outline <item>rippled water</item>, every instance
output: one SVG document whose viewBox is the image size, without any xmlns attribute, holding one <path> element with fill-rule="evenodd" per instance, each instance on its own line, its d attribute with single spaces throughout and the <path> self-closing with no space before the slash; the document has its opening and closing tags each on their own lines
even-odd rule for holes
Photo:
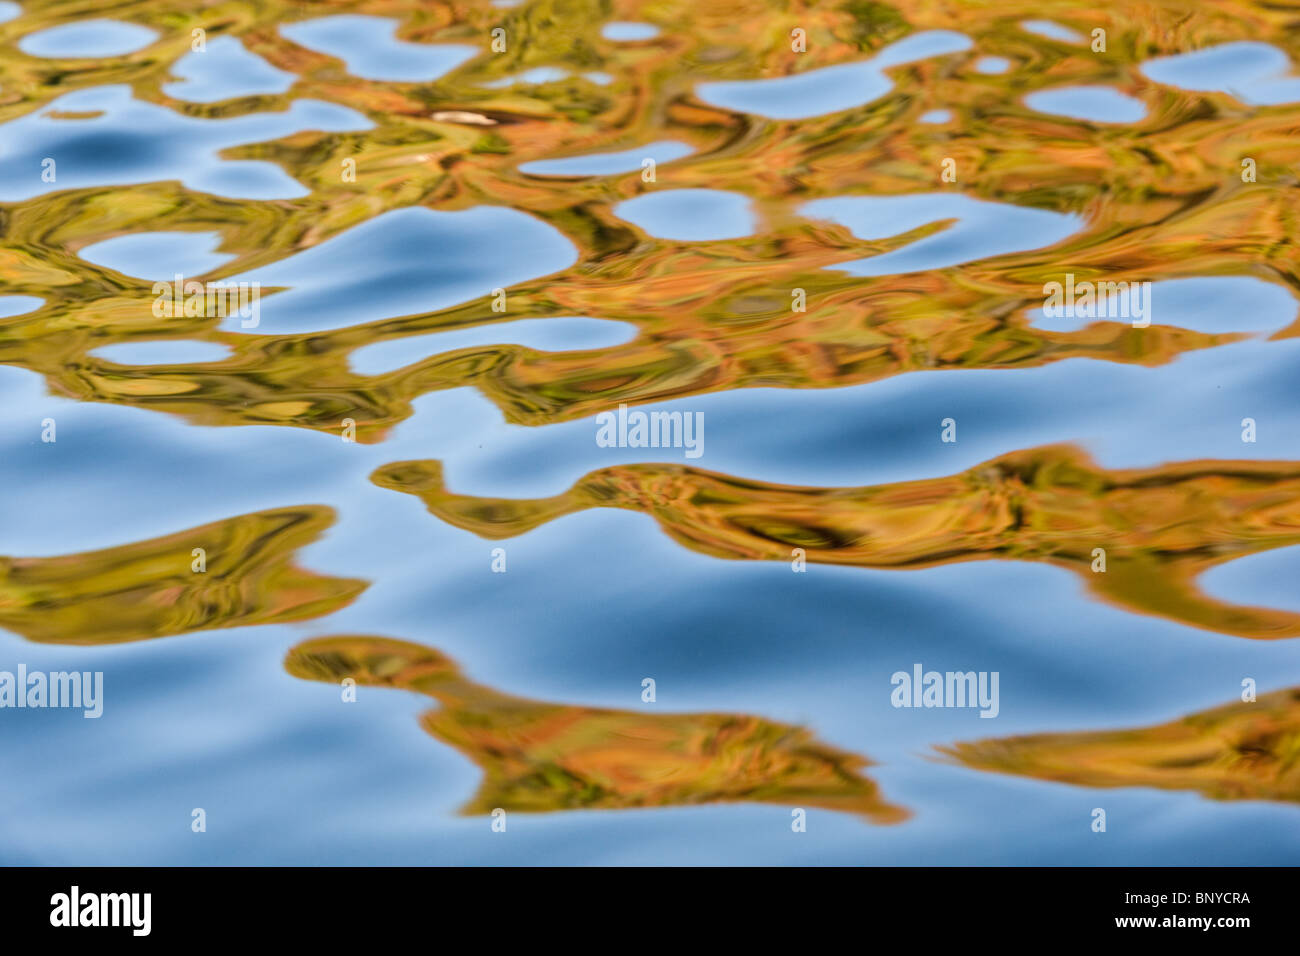
<svg viewBox="0 0 1300 956">
<path fill-rule="evenodd" d="M 102 671 L 103 710 L 0 707 L 0 861 L 11 863 L 1287 863 L 1300 854 L 1300 411 L 1297 406 L 1300 185 L 1300 8 L 1279 4 L 1161 0 L 1124 10 L 1074 3 L 788 5 L 747 0 L 583 3 L 88 3 L 0 2 L 0 704 L 5 672 Z M 894 678 L 915 669 L 999 675 L 996 708 L 897 707 Z M 1050 308 L 1049 284 L 1150 282 L 1146 326 L 1104 294 L 1100 314 Z M 184 283 L 261 283 L 255 309 L 220 311 Z M 677 413 L 688 442 L 636 447 L 637 412 Z"/>
</svg>

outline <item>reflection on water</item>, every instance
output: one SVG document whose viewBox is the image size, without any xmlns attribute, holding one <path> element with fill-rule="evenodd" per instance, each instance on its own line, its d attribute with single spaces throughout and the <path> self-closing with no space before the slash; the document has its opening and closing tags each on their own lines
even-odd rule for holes
<svg viewBox="0 0 1300 956">
<path fill-rule="evenodd" d="M 334 521 L 331 509 L 319 506 L 304 507 L 244 515 L 163 537 L 91 553 L 44 558 L 0 558 L 0 625 L 33 641 L 67 644 L 106 644 L 183 634 L 199 630 L 307 619 L 328 614 L 348 604 L 365 588 L 365 581 L 320 576 L 291 564 L 297 550 L 317 538 Z"/>
<path fill-rule="evenodd" d="M 791 561 L 796 549 L 810 562 L 896 569 L 921 568 L 957 561 L 997 559 L 1049 562 L 1078 572 L 1097 596 L 1134 612 L 1164 616 L 1188 625 L 1251 638 L 1279 638 L 1300 636 L 1300 613 L 1228 605 L 1198 591 L 1195 580 L 1209 567 L 1269 549 L 1300 544 L 1300 462 L 1193 462 L 1130 470 L 1102 470 L 1077 449 L 1061 446 L 1016 452 L 950 477 L 859 488 L 812 488 L 775 485 L 666 464 L 623 465 L 590 473 L 561 495 L 535 500 L 479 498 L 448 492 L 437 461 L 401 462 L 386 466 L 371 476 L 380 486 L 418 495 L 434 516 L 491 540 L 517 536 L 558 517 L 598 506 L 647 512 L 674 540 L 694 550 L 720 558 Z"/>
<path fill-rule="evenodd" d="M 743 714 L 659 714 L 544 703 L 509 696 L 466 680 L 451 661 L 432 649 L 403 641 L 374 637 L 327 637 L 292 647 L 284 664 L 289 673 L 302 679 L 401 688 L 432 696 L 441 706 L 421 717 L 421 726 L 431 735 L 468 756 L 483 772 L 485 781 L 463 812 L 482 815 L 496 808 L 524 812 L 576 809 L 612 809 L 745 801 L 811 806 L 859 814 L 878 824 L 905 820 L 907 812 L 882 800 L 874 783 L 859 774 L 868 761 L 816 741 L 808 731 Z"/>
<path fill-rule="evenodd" d="M 104 726 L 123 755 L 158 745 L 184 647 L 212 653 L 190 696 L 241 700 L 258 721 L 218 720 L 245 750 L 206 740 L 174 774 L 200 794 L 219 778 L 262 793 L 268 765 L 292 781 L 328 745 L 349 761 L 386 733 L 373 702 L 335 738 L 322 701 L 257 655 L 285 653 L 293 677 L 409 689 L 439 701 L 420 726 L 477 764 L 484 781 L 467 811 L 650 808 L 646 814 L 598 814 L 573 851 L 579 863 L 609 845 L 625 860 L 826 861 L 953 862 L 1030 859 L 1164 862 L 1180 858 L 1157 834 L 1130 834 L 1122 850 L 1069 844 L 1056 788 L 967 774 L 917 755 L 966 731 L 888 709 L 888 675 L 922 657 L 939 669 L 1001 670 L 1005 734 L 945 751 L 966 766 L 1044 780 L 1295 801 L 1294 690 L 1142 731 L 1040 735 L 1040 727 L 1133 725 L 1121 675 L 1144 668 L 1166 714 L 1251 674 L 1276 688 L 1300 679 L 1287 644 L 1232 640 L 1300 637 L 1300 606 L 1283 606 L 1300 539 L 1300 418 L 1295 399 L 1300 84 L 1294 12 L 1269 2 L 1164 0 L 1120 9 L 1018 0 L 983 6 L 843 0 L 804 8 L 767 0 L 225 3 L 0 1 L 0 554 L 0 582 L 0 664 L 44 653 L 110 670 Z M 399 819 L 357 858 L 387 863 L 414 834 L 453 844 L 451 763 L 442 816 L 427 815 L 427 790 L 401 788 L 435 760 L 422 738 L 392 773 L 353 792 L 316 793 L 340 833 L 360 819 Z M 610 449 L 599 465 L 561 442 L 603 411 L 665 403 L 711 417 L 704 468 L 646 461 L 638 449 Z M 1116 317 L 1044 315 L 1044 284 L 1151 282 L 1149 328 Z M 154 313 L 158 279 L 260 282 L 259 317 Z M 1253 833 L 1270 861 L 1298 852 L 1292 817 L 1225 818 L 1198 802 L 1194 819 L 1211 863 L 1231 857 Z M 0 758 L 15 821 L 56 834 L 68 827 L 13 734 Z M 222 861 L 303 859 L 322 834 L 275 829 L 245 795 L 230 802 L 249 833 Z M 786 816 L 765 844 L 742 803 L 841 810 L 896 827 L 840 830 L 836 813 L 792 843 Z M 441 463 L 457 454 L 495 480 L 537 481 L 515 496 L 449 492 Z M 88 773 L 68 814 L 131 813 L 151 797 L 132 789 L 107 807 Z M 310 638 L 300 629 L 423 635 L 486 682 L 472 685 L 440 650 L 378 637 Z M 146 827 L 114 816 L 102 827 L 105 854 L 148 843 Z M 681 706 L 626 699 L 647 673 L 668 674 Z M 143 862 L 200 860 L 207 849 L 155 847 Z M 596 508 L 649 514 L 672 543 Z M 31 754 L 69 741 L 28 720 Z M 509 543 L 509 573 L 495 573 L 483 540 Z M 1079 595 L 1055 589 L 1047 565 L 1073 573 Z M 507 846 L 504 861 L 544 862 L 535 847 Z M 939 446 L 939 421 L 957 418 L 961 442 Z M 801 405 L 811 388 L 844 397 L 840 404 Z M 361 806 L 378 792 L 396 794 L 378 815 Z M 473 418 L 465 389 L 495 418 Z M 202 631 L 200 638 L 107 647 Z M 790 574 L 796 551 L 818 572 Z M 669 828 L 646 840 L 643 816 Z M 942 452 L 916 451 L 922 430 Z"/>
<path fill-rule="evenodd" d="M 1156 726 L 1127 730 L 1033 735 L 956 744 L 938 749 L 954 760 L 972 768 L 1020 775 L 1090 787 L 1147 787 L 1194 791 L 1215 800 L 1272 800 L 1300 803 L 1300 688 L 1289 688 L 1246 702 L 1240 701 Z"/>
</svg>

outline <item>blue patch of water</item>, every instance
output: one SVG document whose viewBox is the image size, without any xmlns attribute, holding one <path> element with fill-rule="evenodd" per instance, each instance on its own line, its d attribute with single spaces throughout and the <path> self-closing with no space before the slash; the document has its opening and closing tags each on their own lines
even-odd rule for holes
<svg viewBox="0 0 1300 956">
<path fill-rule="evenodd" d="M 884 73 L 887 69 L 922 59 L 963 51 L 971 47 L 971 41 L 961 34 L 950 31 L 927 31 L 911 35 L 883 49 L 872 59 L 813 70 L 784 77 L 766 79 L 704 83 L 697 87 L 697 95 L 706 102 L 729 109 L 776 119 L 798 119 L 855 108 L 879 98 L 893 89 L 893 81 Z"/>
<path fill-rule="evenodd" d="M 751 235 L 757 226 L 749 198 L 740 194 L 708 189 L 680 189 L 647 193 L 614 206 L 614 213 L 658 238 L 685 241 L 702 241 L 735 238 Z"/>
<path fill-rule="evenodd" d="M 1246 103 L 1253 105 L 1275 105 L 1300 101 L 1300 77 L 1287 75 L 1293 66 L 1285 53 L 1265 43 L 1244 41 L 1224 44 L 1197 51 L 1152 59 L 1139 67 L 1145 75 L 1154 81 L 1188 90 L 1202 92 L 1225 92 Z"/>
<path fill-rule="evenodd" d="M 7 318 L 28 313 L 36 310 L 44 304 L 44 300 L 38 297 L 23 295 L 2 295 L 0 299 L 0 318 Z"/>
<path fill-rule="evenodd" d="M 144 48 L 159 38 L 157 32 L 141 25 L 105 19 L 94 19 L 64 24 L 26 35 L 19 40 L 19 49 L 32 56 L 47 58 L 93 58 L 122 56 Z"/>
<path fill-rule="evenodd" d="M 1038 91 L 1028 94 L 1025 98 L 1026 105 L 1040 112 L 1100 123 L 1136 123 L 1146 116 L 1146 108 L 1143 102 L 1111 88 L 1102 86 L 1075 86 Z"/>
<path fill-rule="evenodd" d="M 183 81 L 167 84 L 162 88 L 168 95 L 191 102 L 210 103 L 243 96 L 285 93 L 296 81 L 296 76 L 276 68 L 246 49 L 237 38 L 221 36 L 207 41 L 205 50 L 189 52 L 172 66 L 171 73 Z"/>
<path fill-rule="evenodd" d="M 651 24 L 632 22 L 611 22 L 602 26 L 601 34 L 604 38 L 619 42 L 630 42 L 650 40 L 659 35 L 659 29 Z"/>
<path fill-rule="evenodd" d="M 172 280 L 178 273 L 190 278 L 204 274 L 233 259 L 232 255 L 216 252 L 215 247 L 220 241 L 219 233 L 169 232 L 147 232 L 120 236 L 84 247 L 79 254 L 84 260 L 134 277 L 155 280 Z"/>
<path fill-rule="evenodd" d="M 934 193 L 899 196 L 843 197 L 814 200 L 800 207 L 800 215 L 838 222 L 860 239 L 879 240 L 899 235 L 929 224 L 953 220 L 949 226 L 892 251 L 858 260 L 837 264 L 833 268 L 861 276 L 899 274 L 951 266 L 1008 253 L 1047 247 L 1078 231 L 1084 225 L 1078 216 L 975 199 L 956 193 Z"/>
<path fill-rule="evenodd" d="M 478 48 L 462 44 L 418 44 L 395 39 L 397 21 L 379 17 L 343 14 L 280 26 L 281 34 L 299 45 L 343 60 L 349 72 L 357 76 L 382 81 L 412 82 L 431 81 L 451 71 L 476 55 Z"/>
<path fill-rule="evenodd" d="M 477 298 L 489 300 L 497 289 L 562 270 L 577 260 L 577 249 L 556 229 L 514 209 L 484 206 L 458 212 L 437 211 L 420 207 L 396 210 L 381 215 L 288 258 L 230 278 L 225 281 L 259 281 L 262 287 L 259 333 L 294 333 L 339 328 L 397 316 L 424 314 Z M 229 315 L 223 327 L 238 331 L 242 319 Z M 278 286 L 289 287 L 283 291 L 269 291 Z"/>
<path fill-rule="evenodd" d="M 207 120 L 186 117 L 164 107 L 134 99 L 128 86 L 113 85 L 72 92 L 54 100 L 46 111 L 24 115 L 0 126 L 0 137 L 12 145 L 0 159 L 0 201 L 13 202 L 66 189 L 178 180 L 190 189 L 235 198 L 270 199 L 301 197 L 309 191 L 273 163 L 254 160 L 222 160 L 217 153 L 232 146 L 276 139 L 307 130 L 341 131 L 371 129 L 372 122 L 342 105 L 297 99 L 286 111 Z M 49 112 L 95 112 L 100 115 L 73 119 L 50 117 Z M 54 160 L 55 179 L 47 183 L 42 175 L 46 159 Z"/>
</svg>

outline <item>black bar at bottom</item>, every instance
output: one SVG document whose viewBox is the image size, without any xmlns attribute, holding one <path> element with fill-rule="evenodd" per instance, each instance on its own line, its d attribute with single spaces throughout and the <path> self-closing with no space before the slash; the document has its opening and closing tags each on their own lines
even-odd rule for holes
<svg viewBox="0 0 1300 956">
<path fill-rule="evenodd" d="M 588 928 L 636 934 L 702 920 L 729 938 L 813 924 L 858 933 L 866 945 L 879 927 L 913 927 L 927 943 L 945 939 L 1026 941 L 1129 936 L 1147 940 L 1197 935 L 1223 944 L 1281 934 L 1293 926 L 1295 870 L 1279 868 L 1013 868 L 552 869 L 538 868 L 0 868 L 0 911 L 7 943 L 31 937 L 68 937 L 212 942 L 286 939 L 296 943 L 364 941 L 397 931 L 423 935 L 438 926 L 441 934 L 489 931 L 498 943 L 502 934 L 516 932 L 536 940 L 563 926 L 580 935 Z"/>
</svg>

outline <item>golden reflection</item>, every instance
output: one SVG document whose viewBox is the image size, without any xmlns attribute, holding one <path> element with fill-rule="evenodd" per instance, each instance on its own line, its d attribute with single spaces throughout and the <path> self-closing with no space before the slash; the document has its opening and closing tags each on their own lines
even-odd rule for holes
<svg viewBox="0 0 1300 956">
<path fill-rule="evenodd" d="M 178 0 L 126 0 L 110 15 L 158 29 L 157 43 L 123 57 L 47 61 L 18 51 L 20 37 L 78 16 L 105 15 L 97 1 L 27 0 L 20 18 L 0 25 L 6 76 L 0 95 L 0 122 L 41 110 L 57 95 L 104 84 L 127 84 L 136 98 L 196 119 L 214 120 L 284 111 L 297 100 L 315 99 L 348 106 L 376 125 L 360 132 L 308 131 L 222 151 L 223 158 L 274 162 L 311 192 L 302 198 L 256 201 L 220 198 L 167 182 L 64 190 L 1 206 L 0 274 L 8 292 L 45 298 L 38 312 L 0 321 L 0 361 L 39 372 L 58 395 L 161 410 L 203 425 L 269 424 L 333 431 L 351 417 L 360 442 L 379 441 L 429 391 L 469 385 L 479 388 L 511 422 L 542 426 L 611 408 L 727 389 L 840 387 L 918 370 L 1033 367 L 1074 357 L 1153 365 L 1239 337 L 1101 321 L 1076 332 L 1048 332 L 1027 324 L 1046 283 L 1072 271 L 1080 281 L 1242 275 L 1300 289 L 1293 174 L 1300 162 L 1295 105 L 1250 109 L 1227 93 L 1191 93 L 1151 82 L 1138 67 L 1152 57 L 1237 40 L 1270 42 L 1300 64 L 1300 38 L 1287 11 L 1266 3 L 1162 0 L 1112 10 L 1069 1 L 1052 5 L 1055 21 L 1109 31 L 1107 55 L 1029 35 L 1018 21 L 1043 14 L 1040 3 L 957 6 L 932 0 L 896 6 L 862 0 L 794 9 L 775 0 L 531 1 L 507 10 L 479 2 L 222 2 L 200 6 Z M 548 222 L 581 250 L 574 267 L 509 288 L 509 320 L 577 315 L 632 322 L 641 335 L 619 347 L 553 355 L 511 345 L 458 350 L 376 377 L 350 372 L 348 354 L 366 344 L 496 321 L 489 296 L 445 309 L 304 335 L 224 332 L 215 317 L 154 318 L 150 283 L 86 263 L 77 253 L 91 243 L 140 231 L 216 231 L 232 260 L 208 276 L 216 280 L 285 259 L 390 210 L 411 206 L 457 211 L 485 204 L 511 207 Z M 856 240 L 843 226 L 803 219 L 796 210 L 807 198 L 933 192 L 942 159 L 956 160 L 963 195 L 1080 216 L 1081 230 L 1055 246 L 912 275 L 857 279 L 833 267 L 916 240 L 942 224 L 881 241 Z M 712 107 L 694 93 L 699 82 L 776 77 L 856 61 L 914 31 L 955 28 L 972 39 L 973 49 L 894 68 L 892 90 L 854 109 L 791 122 Z M 340 60 L 297 46 L 279 33 L 280 24 L 342 12 L 392 17 L 403 41 L 472 44 L 484 53 L 433 83 L 380 82 L 348 74 Z M 612 212 L 617 201 L 676 187 L 726 189 L 752 198 L 761 220 L 755 236 L 681 244 L 648 236 Z M 176 99 L 166 91 L 197 27 L 229 37 L 298 80 L 289 92 L 202 104 Z M 687 143 L 693 155 L 660 165 L 652 184 L 635 171 L 610 176 L 544 177 L 519 171 L 532 160 L 629 149 L 666 138 Z M 1098 125 L 1035 112 L 1022 99 L 1037 88 L 1084 84 L 1108 85 L 1143 101 L 1149 115 L 1138 123 Z M 231 347 L 229 360 L 186 366 L 122 366 L 88 354 L 98 346 L 160 337 L 202 339 Z M 621 44 L 604 40 L 598 28 L 612 17 L 670 25 L 652 42 Z M 489 85 L 543 65 L 565 77 L 541 84 Z M 1005 74 L 981 74 L 973 66 L 985 54 L 1011 61 Z M 954 122 L 935 126 L 917 120 L 936 105 L 953 112 Z M 1255 183 L 1238 176 L 1247 142 L 1259 168 Z M 495 26 L 514 38 L 502 55 L 486 51 Z M 794 27 L 807 31 L 807 52 L 791 52 Z M 807 312 L 790 311 L 794 288 L 806 290 Z M 339 176 L 344 159 L 356 159 L 355 183 Z"/>
<path fill-rule="evenodd" d="M 335 520 L 329 507 L 306 505 L 242 515 L 161 537 L 92 552 L 43 558 L 0 557 L 0 626 L 35 642 L 82 645 L 110 644 L 184 634 L 201 630 L 305 620 L 331 613 L 349 604 L 367 586 L 365 581 L 316 574 L 293 564 L 294 553 L 318 538 Z"/>
<path fill-rule="evenodd" d="M 1156 726 L 1124 730 L 1042 734 L 967 742 L 937 748 L 951 760 L 973 768 L 1091 787 L 1151 787 L 1169 790 L 1190 790 L 1215 800 L 1266 800 L 1300 802 L 1300 687 L 1263 695 L 1253 702 L 1239 701 Z"/>
<path fill-rule="evenodd" d="M 675 542 L 718 558 L 791 561 L 793 549 L 804 549 L 808 562 L 888 569 L 915 569 L 961 561 L 994 559 L 1040 561 L 1075 571 L 1095 595 L 1119 607 L 1200 628 L 1261 640 L 1300 636 L 1300 613 L 1225 603 L 1198 590 L 1196 580 L 1206 569 L 1243 556 L 1300 543 L 1300 462 L 1196 461 L 1139 469 L 1104 469 L 1072 446 L 1048 446 L 1004 455 L 952 476 L 856 488 L 809 488 L 753 481 L 671 464 L 619 465 L 590 472 L 565 493 L 542 499 L 502 499 L 455 494 L 446 489 L 439 461 L 396 462 L 378 469 L 371 479 L 382 487 L 417 495 L 438 519 L 486 538 L 515 537 L 558 517 L 594 507 L 614 507 L 647 513 Z M 1096 570 L 1098 548 L 1104 549 L 1105 571 Z"/>
<path fill-rule="evenodd" d="M 436 699 L 440 706 L 420 718 L 427 733 L 464 754 L 484 772 L 483 784 L 462 812 L 483 815 L 498 807 L 516 812 L 680 806 L 739 801 L 815 807 L 857 814 L 876 824 L 899 823 L 908 812 L 883 800 L 875 783 L 860 774 L 868 760 L 817 741 L 807 730 L 741 714 L 681 714 L 615 710 L 539 702 L 506 695 L 466 680 L 453 662 L 432 648 L 399 640 L 364 636 L 339 636 L 305 641 L 290 650 L 284 665 L 293 677 L 335 683 L 349 677 L 361 685 L 407 689 Z"/>
</svg>

